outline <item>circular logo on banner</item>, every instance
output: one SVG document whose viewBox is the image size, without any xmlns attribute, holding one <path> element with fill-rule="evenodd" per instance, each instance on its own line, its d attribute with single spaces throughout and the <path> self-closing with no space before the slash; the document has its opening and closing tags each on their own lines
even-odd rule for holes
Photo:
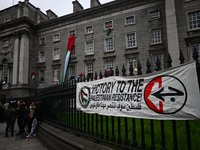
<svg viewBox="0 0 200 150">
<path fill-rule="evenodd" d="M 148 83 L 145 89 L 144 94 L 145 101 L 149 108 L 157 113 L 164 114 L 173 114 L 181 110 L 184 106 L 187 100 L 187 92 L 185 87 L 183 83 L 177 78 L 173 76 L 165 75 L 154 78 L 150 83 Z"/>
<path fill-rule="evenodd" d="M 83 108 L 87 108 L 89 104 L 90 100 L 90 88 L 86 87 L 82 87 L 79 93 L 79 98 L 80 104 L 81 104 Z"/>
</svg>

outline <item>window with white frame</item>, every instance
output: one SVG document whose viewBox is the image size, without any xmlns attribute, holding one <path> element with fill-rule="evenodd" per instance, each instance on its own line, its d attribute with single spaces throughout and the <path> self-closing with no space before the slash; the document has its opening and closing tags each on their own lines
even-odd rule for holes
<svg viewBox="0 0 200 150">
<path fill-rule="evenodd" d="M 133 16 L 128 16 L 130 17 L 126 17 L 126 23 L 125 21 L 126 25 L 127 25 L 136 23 L 135 22 L 135 17 Z"/>
<path fill-rule="evenodd" d="M 125 35 L 128 37 L 126 37 L 127 39 L 127 48 L 137 47 L 136 46 L 136 34 L 134 33 L 130 34 Z"/>
<path fill-rule="evenodd" d="M 93 76 L 93 63 L 88 63 L 87 66 L 87 74 L 89 77 Z"/>
<path fill-rule="evenodd" d="M 55 36 L 54 34 L 54 41 L 60 41 L 60 34 L 56 34 Z"/>
<path fill-rule="evenodd" d="M 6 81 L 7 84 L 8 72 L 8 62 L 5 58 L 5 60 L 3 60 L 3 80 Z"/>
<path fill-rule="evenodd" d="M 91 42 L 86 42 L 86 52 L 89 56 L 89 54 L 93 54 L 94 53 L 93 46 L 93 41 L 89 41 Z"/>
<path fill-rule="evenodd" d="M 59 69 L 58 68 L 54 68 L 54 81 L 59 81 Z"/>
<path fill-rule="evenodd" d="M 76 54 L 75 51 L 76 53 L 75 49 L 75 45 L 73 45 L 71 51 L 71 57 L 75 57 L 76 55 Z"/>
<path fill-rule="evenodd" d="M 43 51 L 41 52 L 40 53 L 40 60 L 39 58 L 40 61 L 38 62 L 44 62 L 45 60 L 44 51 Z"/>
<path fill-rule="evenodd" d="M 69 75 L 70 79 L 75 79 L 75 66 L 70 66 L 69 69 Z"/>
<path fill-rule="evenodd" d="M 162 43 L 161 42 L 161 29 L 154 29 L 152 30 L 151 31 L 151 40 L 152 44 Z"/>
<path fill-rule="evenodd" d="M 59 60 L 60 58 L 60 52 L 59 48 L 55 48 L 54 51 L 54 60 Z"/>
<path fill-rule="evenodd" d="M 113 22 L 111 21 L 107 22 L 105 22 L 105 29 L 110 28 L 108 27 L 112 28 L 113 26 Z"/>
<path fill-rule="evenodd" d="M 40 45 L 45 44 L 45 38 L 40 38 L 40 44 L 39 42 Z"/>
<path fill-rule="evenodd" d="M 43 83 L 44 81 L 44 70 L 39 70 L 39 82 Z"/>
<path fill-rule="evenodd" d="M 156 71 L 157 65 L 156 66 L 157 57 L 159 59 L 161 64 L 160 66 L 161 70 L 163 67 L 163 62 L 162 64 L 163 58 L 164 57 L 160 54 L 158 55 L 153 55 L 153 70 Z"/>
<path fill-rule="evenodd" d="M 88 26 L 87 28 L 86 26 L 86 33 L 89 33 L 87 34 L 92 33 L 93 33 L 93 27 L 92 26 Z"/>
<path fill-rule="evenodd" d="M 106 61 L 106 70 L 109 71 L 110 71 L 111 67 L 113 71 L 114 69 L 113 61 Z"/>
<path fill-rule="evenodd" d="M 75 30 L 71 30 L 73 31 L 69 31 L 70 38 L 73 34 L 75 37 Z"/>
<path fill-rule="evenodd" d="M 200 29 L 200 11 L 196 11 L 198 12 L 194 12 L 188 13 L 188 18 L 189 28 L 190 30 L 195 29 Z"/>
<path fill-rule="evenodd" d="M 200 63 L 200 43 L 194 43 L 196 44 L 191 44 L 192 54 L 193 57 L 194 47 L 196 49 L 199 56 L 198 59 Z"/>
<path fill-rule="evenodd" d="M 158 10 L 153 10 L 155 11 L 150 11 L 149 14 L 150 19 L 155 19 L 160 18 L 160 11 Z"/>
<path fill-rule="evenodd" d="M 7 40 L 4 40 L 4 47 L 8 47 L 9 45 L 9 39 L 5 39 Z"/>
<path fill-rule="evenodd" d="M 113 38 L 107 38 L 109 39 L 105 39 L 105 48 L 107 52 L 109 51 L 113 51 L 114 50 L 113 47 Z"/>
<path fill-rule="evenodd" d="M 128 72 L 130 73 L 129 69 L 131 64 L 132 64 L 133 68 L 133 73 L 136 74 L 137 72 L 137 64 L 136 57 L 132 57 L 134 58 L 128 58 Z"/>
</svg>

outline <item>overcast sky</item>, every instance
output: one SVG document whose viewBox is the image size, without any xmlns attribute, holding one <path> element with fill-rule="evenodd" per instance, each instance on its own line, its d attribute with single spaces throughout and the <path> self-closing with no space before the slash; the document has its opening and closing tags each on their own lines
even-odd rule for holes
<svg viewBox="0 0 200 150">
<path fill-rule="evenodd" d="M 61 16 L 72 13 L 73 12 L 73 8 L 72 1 L 75 1 L 73 0 L 30 0 L 28 1 L 36 7 L 40 8 L 41 11 L 46 14 L 46 10 L 48 10 L 50 9 L 56 14 L 60 17 Z M 14 5 L 18 4 L 18 1 L 21 1 L 19 0 L 0 0 L 0 10 L 13 6 L 14 3 Z M 90 0 L 78 0 L 84 8 L 85 9 L 89 8 L 90 6 Z M 101 4 L 104 4 L 112 1 L 114 0 L 99 0 Z M 23 2 L 25 0 L 21 0 Z"/>
</svg>

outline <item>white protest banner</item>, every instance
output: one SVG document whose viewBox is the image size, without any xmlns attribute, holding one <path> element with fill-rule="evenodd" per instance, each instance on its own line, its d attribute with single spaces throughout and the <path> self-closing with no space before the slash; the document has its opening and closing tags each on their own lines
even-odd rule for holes
<svg viewBox="0 0 200 150">
<path fill-rule="evenodd" d="M 112 116 L 116 116 L 136 118 L 156 119 L 163 120 L 183 120 L 200 119 L 200 95 L 198 83 L 195 63 L 188 63 L 188 64 L 179 66 L 179 67 L 168 69 L 165 72 L 161 71 L 147 75 L 139 76 L 123 77 L 115 76 L 106 78 L 99 80 L 88 82 L 82 82 L 77 84 L 76 104 L 76 108 L 86 113 L 95 113 L 103 115 Z"/>
</svg>

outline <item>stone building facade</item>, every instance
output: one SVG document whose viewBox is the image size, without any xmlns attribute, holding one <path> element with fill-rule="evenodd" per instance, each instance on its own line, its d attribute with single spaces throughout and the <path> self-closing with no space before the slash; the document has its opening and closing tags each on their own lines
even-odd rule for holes
<svg viewBox="0 0 200 150">
<path fill-rule="evenodd" d="M 27 0 L 16 5 L 0 11 L 0 79 L 6 80 L 7 83 L 5 89 L 0 89 L 0 94 L 1 98 L 21 97 L 33 95 L 35 91 L 51 85 L 61 82 L 68 39 L 72 34 L 76 37 L 70 60 L 69 66 L 66 79 L 72 79 L 76 77 L 81 73 L 90 76 L 96 72 L 113 69 L 118 66 L 119 70 L 124 65 L 128 69 L 130 64 L 133 63 L 135 73 L 137 73 L 137 61 L 141 62 L 143 75 L 146 73 L 146 64 L 147 58 L 151 61 L 151 70 L 155 70 L 155 61 L 157 57 L 160 59 L 162 69 L 167 68 L 167 54 L 170 53 L 173 61 L 172 65 L 175 66 L 179 65 L 179 59 L 180 50 L 182 51 L 186 62 L 192 61 L 192 51 L 195 47 L 200 53 L 200 0 L 116 0 L 102 5 L 99 0 L 90 0 L 91 7 L 85 10 L 77 0 L 73 1 L 73 13 L 59 17 L 49 9 L 45 14 L 35 7 Z M 31 79 L 31 72 L 38 74 L 36 80 Z M 109 26 L 111 30 L 109 34 L 106 33 Z M 126 74 L 130 73 L 127 69 Z"/>
</svg>

